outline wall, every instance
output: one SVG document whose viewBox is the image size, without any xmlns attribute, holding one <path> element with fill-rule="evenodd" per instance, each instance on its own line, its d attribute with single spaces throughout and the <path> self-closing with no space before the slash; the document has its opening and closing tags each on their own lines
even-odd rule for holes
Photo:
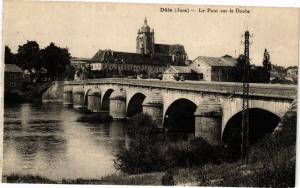
<svg viewBox="0 0 300 188">
<path fill-rule="evenodd" d="M 212 67 L 211 70 L 211 81 L 222 81 L 231 82 L 235 81 L 235 77 L 236 73 L 235 72 L 235 68 L 233 67 Z"/>
<path fill-rule="evenodd" d="M 54 81 L 50 87 L 42 94 L 42 101 L 45 102 L 59 102 L 63 101 L 63 94 L 64 86 L 64 82 L 58 81 Z"/>
<path fill-rule="evenodd" d="M 11 91 L 16 92 L 20 90 L 22 86 L 23 77 L 23 73 L 17 72 L 5 72 L 5 88 L 4 86 L 5 92 L 7 91 Z"/>
<path fill-rule="evenodd" d="M 212 78 L 211 73 L 211 68 L 212 70 L 211 66 L 208 65 L 208 64 L 200 62 L 198 60 L 192 63 L 194 64 L 190 65 L 195 69 L 198 70 L 196 71 L 203 74 L 203 80 L 206 81 L 212 81 L 211 76 Z"/>
<path fill-rule="evenodd" d="M 114 64 L 108 63 L 110 64 L 104 63 L 92 63 L 93 70 L 101 70 L 108 69 L 107 72 L 110 75 L 108 76 L 112 76 L 114 75 L 120 77 L 120 76 L 124 77 L 131 76 L 135 76 L 142 73 L 146 76 L 154 75 L 160 73 L 162 74 L 167 68 L 167 66 L 147 65 L 130 64 L 126 63 L 125 64 L 121 63 L 112 63 Z"/>
</svg>

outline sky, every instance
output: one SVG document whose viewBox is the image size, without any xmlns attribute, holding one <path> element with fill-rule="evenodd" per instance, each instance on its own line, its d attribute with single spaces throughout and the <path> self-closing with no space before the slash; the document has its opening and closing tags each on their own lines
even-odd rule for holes
<svg viewBox="0 0 300 188">
<path fill-rule="evenodd" d="M 184 5 L 125 4 L 74 2 L 41 2 L 5 0 L 3 10 L 3 43 L 11 48 L 13 52 L 17 51 L 18 46 L 24 44 L 28 40 L 38 41 L 42 49 L 52 42 L 61 47 L 67 47 L 72 57 L 83 57 L 90 58 L 100 49 L 109 49 L 117 51 L 135 52 L 137 31 L 143 24 L 145 16 L 147 17 L 148 25 L 155 30 L 155 43 L 174 44 L 180 44 L 184 46 L 189 58 L 193 60 L 198 56 L 222 56 L 226 54 L 236 57 L 243 52 L 243 33 L 247 30 L 253 35 L 250 39 L 250 53 L 251 63 L 258 65 L 262 64 L 264 49 L 267 48 L 270 54 L 272 64 L 284 66 L 291 66 L 298 65 L 299 10 L 295 8 L 277 8 L 220 6 Z M 221 13 L 221 10 L 237 9 L 247 9 L 251 13 Z M 187 13 L 183 12 L 179 13 L 173 11 L 178 8 L 197 11 Z M 161 12 L 161 8 L 169 8 L 174 12 Z M 216 9 L 219 13 L 208 12 L 207 9 Z M 198 12 L 199 8 L 206 11 L 205 13 Z"/>
</svg>

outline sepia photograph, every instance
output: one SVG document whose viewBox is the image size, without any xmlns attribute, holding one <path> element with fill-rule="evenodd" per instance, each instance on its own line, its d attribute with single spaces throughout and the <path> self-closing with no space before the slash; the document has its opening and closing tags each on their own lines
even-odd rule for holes
<svg viewBox="0 0 300 188">
<path fill-rule="evenodd" d="M 2 184 L 72 184 L 127 185 L 190 186 L 227 187 L 295 187 L 298 65 L 299 57 L 299 8 L 212 5 L 123 3 L 3 0 L 2 52 L 3 56 L 3 133 L 3 137 Z"/>
</svg>

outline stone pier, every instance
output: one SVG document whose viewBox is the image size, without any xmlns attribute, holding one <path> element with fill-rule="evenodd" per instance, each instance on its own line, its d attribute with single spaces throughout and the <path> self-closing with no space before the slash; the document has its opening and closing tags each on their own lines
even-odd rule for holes
<svg viewBox="0 0 300 188">
<path fill-rule="evenodd" d="M 153 93 L 151 93 L 144 101 L 142 107 L 143 105 L 143 111 L 144 113 L 149 115 L 158 126 L 160 128 L 164 127 L 163 126 L 163 100 L 161 94 L 157 92 Z"/>
<path fill-rule="evenodd" d="M 195 113 L 194 112 L 195 118 L 195 137 L 201 137 L 206 140 L 209 144 L 214 145 L 219 145 L 221 144 L 222 122 L 222 108 L 220 104 L 216 99 L 208 98 L 204 98 L 203 100 L 198 106 Z"/>
<path fill-rule="evenodd" d="M 92 91 L 87 94 L 87 109 L 92 112 L 100 112 L 101 110 L 101 94 L 98 92 Z"/>
<path fill-rule="evenodd" d="M 69 86 L 65 86 L 64 88 L 63 95 L 63 105 L 66 106 L 72 106 L 73 104 L 73 88 Z"/>
<path fill-rule="evenodd" d="M 77 109 L 81 109 L 85 108 L 84 93 L 84 87 L 82 86 L 78 86 L 80 87 L 74 87 L 73 92 L 73 108 Z"/>
<path fill-rule="evenodd" d="M 112 116 L 113 119 L 126 119 L 126 114 L 127 116 L 126 109 L 126 92 L 122 88 L 118 90 L 114 90 L 109 99 L 110 100 L 109 105 L 109 115 Z"/>
</svg>

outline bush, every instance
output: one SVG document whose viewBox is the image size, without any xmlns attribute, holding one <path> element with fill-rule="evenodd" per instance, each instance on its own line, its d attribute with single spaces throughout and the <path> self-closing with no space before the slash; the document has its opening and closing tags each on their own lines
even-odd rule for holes
<svg viewBox="0 0 300 188">
<path fill-rule="evenodd" d="M 132 117 L 132 121 L 129 124 L 127 128 L 127 134 L 132 137 L 134 138 L 144 136 L 142 137 L 147 137 L 148 139 L 152 139 L 158 131 L 158 127 L 149 115 L 144 113 L 140 113 Z"/>
<path fill-rule="evenodd" d="M 151 117 L 145 114 L 139 114 L 133 118 L 134 120 L 132 124 L 128 128 L 129 134 L 132 138 L 129 145 L 129 149 L 124 151 L 123 150 L 118 153 L 115 162 L 115 166 L 117 169 L 130 174 L 157 171 L 162 171 L 172 167 L 187 167 L 191 165 L 196 165 L 200 166 L 207 163 L 219 164 L 222 159 L 222 149 L 223 148 L 209 145 L 203 138 L 196 138 L 188 141 L 172 142 L 159 138 L 157 127 Z"/>
<path fill-rule="evenodd" d="M 164 160 L 168 162 L 168 167 L 187 167 L 192 165 L 201 166 L 208 163 L 219 164 L 221 163 L 222 159 L 222 153 L 223 149 L 220 147 L 216 146 L 212 146 L 206 142 L 203 138 L 195 138 L 188 141 L 183 141 L 175 143 L 170 143 L 160 144 L 159 151 L 160 149 L 162 154 L 163 152 L 166 159 Z"/>
<path fill-rule="evenodd" d="M 155 139 L 157 130 L 157 126 L 149 115 L 142 113 L 137 115 L 132 118 L 132 123 L 130 123 L 127 129 L 127 133 L 131 138 L 128 150 L 123 150 L 118 153 L 115 161 L 114 161 L 116 169 L 132 174 L 162 170 L 165 169 L 165 163 L 164 158 L 161 154 L 157 147 L 157 143 Z"/>
<path fill-rule="evenodd" d="M 284 166 L 282 166 L 275 168 L 265 168 L 261 170 L 254 173 L 252 177 L 249 177 L 250 181 L 248 184 L 249 186 L 268 187 L 294 187 L 295 185 L 295 163 L 293 162 L 288 162 L 288 164 Z"/>
<path fill-rule="evenodd" d="M 252 186 L 290 187 L 294 186 L 295 182 L 295 169 L 296 147 L 296 137 L 297 101 L 295 100 L 291 107 L 288 111 L 283 117 L 281 122 L 273 134 L 267 135 L 254 146 L 251 151 L 249 156 L 250 162 L 255 165 L 260 167 L 254 171 L 253 176 L 249 177 Z"/>
</svg>

